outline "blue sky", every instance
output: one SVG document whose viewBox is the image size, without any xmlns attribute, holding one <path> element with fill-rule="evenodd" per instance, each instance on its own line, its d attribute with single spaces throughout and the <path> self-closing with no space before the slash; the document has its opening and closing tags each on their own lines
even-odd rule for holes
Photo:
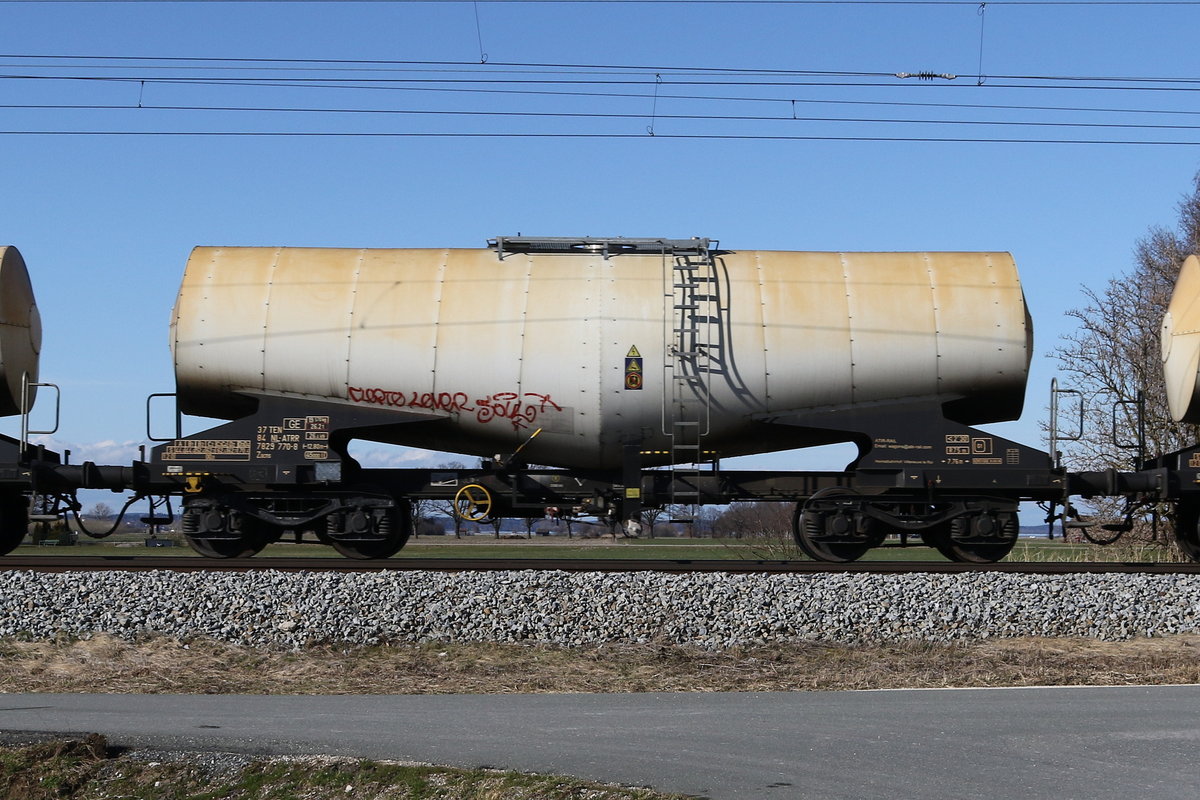
<svg viewBox="0 0 1200 800">
<path fill-rule="evenodd" d="M 0 241 L 20 247 L 29 265 L 44 323 L 43 376 L 63 388 L 62 428 L 53 441 L 83 457 L 117 464 L 132 457 L 143 436 L 144 396 L 173 388 L 166 325 L 188 252 L 194 245 L 477 246 L 501 234 L 713 237 L 732 248 L 814 250 L 1008 250 L 1016 257 L 1035 324 L 1037 349 L 1025 416 L 993 430 L 1034 445 L 1054 364 L 1046 356 L 1069 325 L 1062 311 L 1083 304 L 1080 285 L 1098 286 L 1130 265 L 1134 243 L 1151 225 L 1173 225 L 1176 204 L 1200 166 L 1197 94 L 1194 31 L 1200 28 L 1200 5 L 986 4 L 850 4 L 482 3 L 0 2 L 0 120 Z M 1172 129 L 838 122 L 834 118 L 1181 125 Z M 844 457 L 774 455 L 759 465 L 838 468 Z M 895 137 L 1077 140 L 1071 143 L 878 141 Z M 261 84 L 334 77 L 374 88 L 318 88 Z M 339 113 L 200 111 L 217 107 L 342 109 Z M 350 113 L 350 109 L 474 112 L 455 116 Z M 340 134 L 335 136 L 200 136 L 200 131 Z M 325 59 L 331 63 L 171 61 L 165 59 Z M 614 117 L 484 116 L 476 112 L 627 115 Z M 1078 140 L 1176 141 L 1197 145 L 1084 144 Z M 620 94 L 633 97 L 498 93 L 494 90 Z M 890 76 L 923 71 L 960 77 L 925 81 Z M 394 463 L 429 463 L 445 457 L 391 454 Z M 681 119 L 677 116 L 777 116 L 773 120 Z M 199 84 L 217 75 L 259 85 Z M 419 136 L 414 134 L 527 134 L 509 137 Z M 681 135 L 815 138 L 672 138 Z"/>
</svg>

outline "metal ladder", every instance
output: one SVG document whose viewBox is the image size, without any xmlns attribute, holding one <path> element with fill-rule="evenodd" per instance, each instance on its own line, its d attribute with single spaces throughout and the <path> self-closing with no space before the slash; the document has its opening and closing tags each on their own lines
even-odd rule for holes
<svg viewBox="0 0 1200 800">
<path fill-rule="evenodd" d="M 694 522 L 694 507 L 700 503 L 699 481 L 700 465 L 707 454 L 703 449 L 704 438 L 710 432 L 712 403 L 711 382 L 720 332 L 720 314 L 716 266 L 706 240 L 698 239 L 683 247 L 664 248 L 664 302 L 669 305 L 665 318 L 670 324 L 665 328 L 663 400 L 663 431 L 670 441 L 670 503 L 676 510 L 681 506 L 693 507 L 693 512 L 684 516 L 675 510 L 673 522 Z"/>
</svg>

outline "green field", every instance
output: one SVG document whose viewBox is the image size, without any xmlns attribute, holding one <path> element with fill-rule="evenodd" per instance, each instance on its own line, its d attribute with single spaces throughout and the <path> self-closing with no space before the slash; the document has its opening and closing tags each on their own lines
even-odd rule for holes
<svg viewBox="0 0 1200 800">
<path fill-rule="evenodd" d="M 398 556 L 406 558 L 496 558 L 660 559 L 696 560 L 717 559 L 750 560 L 784 560 L 804 558 L 790 543 L 711 538 L 603 539 L 567 540 L 559 537 L 509 538 L 498 540 L 490 536 L 473 536 L 461 538 L 429 536 L 411 540 Z M 1170 548 L 1120 545 L 1109 547 L 1035 539 L 1022 539 L 1006 561 L 1080 561 L 1162 561 L 1177 560 Z M 192 550 L 181 543 L 173 547 L 146 547 L 144 535 L 125 534 L 101 541 L 81 540 L 76 546 L 22 545 L 13 553 L 23 555 L 82 555 L 136 557 L 163 556 L 195 556 Z M 902 547 L 897 543 L 872 550 L 862 560 L 945 561 L 937 551 L 921 545 Z M 342 558 L 331 548 L 316 544 L 277 543 L 267 547 L 258 557 L 319 557 Z M 176 537 L 162 537 L 175 542 Z"/>
</svg>

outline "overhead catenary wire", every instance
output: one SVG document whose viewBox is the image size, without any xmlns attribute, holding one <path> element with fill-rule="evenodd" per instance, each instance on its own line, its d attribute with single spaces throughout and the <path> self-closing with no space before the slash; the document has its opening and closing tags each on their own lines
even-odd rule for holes
<svg viewBox="0 0 1200 800">
<path fill-rule="evenodd" d="M 476 0 L 480 3 L 518 5 L 551 4 L 564 5 L 685 5 L 832 6 L 978 6 L 978 0 Z M 102 4 L 129 3 L 211 3 L 324 4 L 375 3 L 443 5 L 462 4 L 473 0 L 35 0 L 46 3 L 79 3 Z M 994 6 L 1044 6 L 1048 7 L 1079 6 L 1187 6 L 1200 5 L 1200 0 L 994 0 Z M 26 3 L 32 0 L 0 0 L 0 3 Z"/>
<path fill-rule="evenodd" d="M 653 123 L 655 119 L 710 122 L 786 122 L 815 124 L 965 126 L 996 128 L 1017 127 L 1052 129 L 1120 129 L 1128 131 L 1168 131 L 1197 130 L 1195 125 L 1133 121 L 1105 122 L 1046 120 L 911 118 L 785 114 L 781 115 L 664 113 L 654 107 L 648 133 L 655 134 Z M 390 109 L 213 104 L 207 105 L 158 103 L 147 105 L 142 97 L 143 82 L 137 80 L 141 112 L 282 113 L 298 114 L 454 117 L 573 119 L 626 119 L 643 117 L 643 113 L 545 110 Z M 809 134 L 790 138 L 758 133 L 691 133 L 673 138 L 688 138 L 832 141 L 893 141 L 1060 142 L 1110 144 L 1157 144 L 1192 145 L 1183 141 L 1138 141 L 1123 139 L 1023 139 L 988 136 L 966 137 L 843 136 Z M 438 135 L 427 132 L 281 131 L 111 131 L 60 130 L 49 132 L 58 135 L 143 135 L 256 136 L 321 135 L 424 136 L 487 135 L 515 137 L 530 135 L 520 131 L 465 132 L 452 130 Z M 96 110 L 113 111 L 134 109 L 131 104 L 32 104 L 11 103 L 0 106 L 13 110 L 54 111 Z M 900 104 L 882 101 L 800 100 L 809 103 L 859 104 L 874 106 L 910 106 L 958 110 L 986 105 L 981 104 L 927 103 Z M 1137 114 L 1137 109 L 1111 109 L 1047 106 L 1042 109 Z M 618 134 L 566 132 L 552 135 L 567 138 L 592 135 L 598 138 L 628 138 Z M 1195 115 L 1200 111 L 1153 109 L 1150 113 Z M 792 110 L 796 104 L 789 98 L 776 98 L 772 102 L 787 102 Z M 29 132 L 12 129 L 3 133 L 20 136 Z M 317 88 L 331 88 L 325 84 L 317 84 Z M 706 100 L 721 99 L 709 95 Z"/>
<path fill-rule="evenodd" d="M 141 94 L 147 81 L 164 85 L 202 86 L 207 85 L 259 88 L 297 88 L 346 91 L 392 91 L 455 94 L 471 94 L 585 98 L 653 98 L 655 93 L 636 92 L 574 91 L 542 89 L 506 89 L 475 87 L 419 85 L 415 86 L 339 84 L 299 82 L 282 83 L 262 80 L 237 80 L 214 83 L 195 79 L 103 77 L 79 77 L 78 80 L 97 80 L 124 83 L 137 83 Z M 697 100 L 714 102 L 806 104 L 986 110 L 1049 111 L 1116 114 L 1197 115 L 1200 111 L 1185 109 L 1175 109 L 993 103 L 973 103 L 883 100 L 847 100 L 824 98 L 773 97 L 719 94 L 689 94 L 667 93 L 658 91 L 658 99 L 681 100 Z"/>
<path fill-rule="evenodd" d="M 669 94 L 658 93 L 658 99 L 768 104 L 790 104 L 790 119 L 798 119 L 794 111 L 796 104 L 909 108 L 930 108 L 954 110 L 985 110 L 1044 111 L 1101 114 L 1191 116 L 1200 115 L 1200 110 L 1016 104 L 974 103 L 955 103 L 883 100 L 851 100 L 750 96 Z M 370 87 L 347 87 L 367 90 L 393 88 L 398 90 L 423 93 L 488 94 L 581 98 L 652 99 L 654 93 L 616 92 L 589 92 L 538 90 L 407 87 Z M 123 109 L 129 106 L 114 104 L 0 104 L 1 108 L 54 110 Z M 331 113 L 388 112 L 392 109 L 321 109 L 265 107 L 260 110 L 326 111 Z M 172 106 L 162 105 L 164 109 L 193 110 L 242 110 L 244 107 Z M 238 86 L 273 86 L 273 84 L 247 83 Z M 314 86 L 309 88 L 337 88 L 341 87 Z M 762 116 L 763 119 L 783 118 Z M 255 110 L 246 106 L 244 110 Z"/>
<path fill-rule="evenodd" d="M 879 142 L 923 143 L 1030 144 L 1177 146 L 1200 146 L 1200 140 L 1049 139 L 982 137 L 854 136 L 818 135 L 716 134 L 656 134 L 653 138 L 645 133 L 492 132 L 376 132 L 354 131 L 212 131 L 118 130 L 0 130 L 0 136 L 192 137 L 309 138 L 429 138 L 583 139 L 610 140 L 651 139 L 773 141 Z"/>
<path fill-rule="evenodd" d="M 533 79 L 495 78 L 282 78 L 274 77 L 253 82 L 245 77 L 213 77 L 193 78 L 177 76 L 43 75 L 24 73 L 0 73 L 0 80 L 160 83 L 172 83 L 182 85 L 235 85 L 350 88 L 403 84 L 460 86 L 464 85 L 621 86 L 652 85 L 655 76 L 642 77 L 636 80 L 606 78 L 593 80 L 550 78 Z M 983 88 L 1086 91 L 1165 92 L 1200 92 L 1200 79 L 1159 79 L 1153 82 L 1187 85 L 1113 85 L 988 83 Z M 673 80 L 668 83 L 664 80 L 664 85 L 679 86 L 727 87 L 781 87 L 874 88 L 901 89 L 919 87 L 924 84 L 828 81 L 704 80 Z M 940 85 L 942 89 L 980 89 L 974 85 L 948 83 Z"/>
<path fill-rule="evenodd" d="M 985 35 L 985 30 L 987 3 L 982 1 L 979 5 L 977 13 L 979 17 L 980 26 L 979 30 L 978 63 L 976 79 L 976 84 L 981 87 L 986 81 L 983 70 L 983 66 Z"/>
<path fill-rule="evenodd" d="M 645 113 L 535 111 L 496 111 L 441 109 L 380 109 L 283 107 L 261 106 L 212 106 L 145 104 L 140 101 L 137 106 L 110 104 L 22 104 L 0 103 L 0 109 L 17 110 L 61 110 L 227 112 L 374 115 L 388 116 L 523 117 L 573 119 L 644 119 Z M 879 117 L 846 117 L 783 115 L 659 114 L 655 108 L 651 113 L 648 131 L 653 136 L 653 122 L 660 119 L 700 121 L 805 122 L 887 124 L 1037 127 L 1058 128 L 1174 130 L 1200 130 L 1200 125 L 1127 123 L 996 120 L 914 119 Z M 1199 111 L 1180 112 L 1197 115 Z"/>
<path fill-rule="evenodd" d="M 475 26 L 476 26 L 477 40 L 480 56 L 480 64 L 485 64 L 488 60 L 488 56 L 484 49 L 479 11 L 478 6 L 478 2 L 473 3 Z"/>
<path fill-rule="evenodd" d="M 656 119 L 696 122 L 777 122 L 849 125 L 914 125 L 1146 131 L 1194 131 L 1192 124 L 1147 122 L 1136 118 L 1141 115 L 1196 115 L 1200 111 L 1162 108 L 1105 108 L 1083 105 L 962 102 L 800 97 L 790 92 L 773 97 L 728 92 L 739 88 L 794 89 L 895 89 L 930 91 L 928 83 L 905 82 L 904 78 L 934 73 L 893 73 L 855 70 L 798 70 L 733 67 L 660 67 L 664 72 L 649 72 L 646 65 L 507 62 L 487 65 L 458 61 L 304 59 L 74 55 L 23 54 L 0 54 L 0 82 L 31 81 L 137 83 L 138 109 L 149 112 L 300 114 L 615 120 L 646 117 L 644 113 L 597 109 L 569 110 L 545 107 L 493 109 L 358 108 L 289 103 L 144 103 L 145 84 L 182 87 L 269 88 L 348 92 L 368 90 L 420 92 L 428 94 L 600 99 L 645 98 L 652 100 L 647 133 L 654 136 Z M 1167 93 L 1200 91 L 1200 78 L 1177 77 L 1040 75 L 999 75 L 986 89 L 1075 91 L 1084 90 Z M 1133 118 L 1115 121 L 925 118 L 797 114 L 796 104 L 883 108 L 922 108 L 956 112 L 999 111 L 1121 114 Z M 658 109 L 659 101 L 787 103 L 788 114 L 671 113 Z M 13 103 L 0 108 L 31 111 L 128 110 L 129 103 Z M 245 135 L 431 135 L 427 132 L 334 131 L 244 131 Z M 964 137 L 826 136 L 811 134 L 806 139 L 881 141 L 918 140 L 956 141 Z M 716 138 L 780 138 L 764 132 L 681 131 L 688 136 Z M 125 131 L 122 135 L 240 135 L 237 131 Z M 457 131 L 444 134 L 522 136 L 521 131 Z M 63 128 L 59 135 L 120 135 L 118 131 L 70 131 Z M 949 82 L 938 86 L 939 95 L 948 87 L 978 89 L 978 85 Z M 574 132 L 553 135 L 618 135 L 607 131 Z M 668 87 L 702 89 L 687 93 L 663 91 Z M 977 136 L 974 141 L 1018 141 Z M 27 72 L 2 72 L 23 65 Z M 1188 142 L 1136 142 L 1159 144 L 1192 144 Z M 6 133 L 22 136 L 19 125 Z M 621 91 L 634 86 L 644 91 Z M 1114 144 L 1135 142 L 1102 140 Z"/>
<path fill-rule="evenodd" d="M 702 74 L 794 76 L 820 77 L 897 78 L 900 73 L 880 70 L 820 70 L 719 66 L 550 62 L 497 62 L 483 63 L 455 60 L 333 59 L 258 58 L 202 56 L 127 56 L 0 53 L 0 61 L 21 59 L 39 62 L 28 65 L 7 64 L 2 66 L 32 66 L 40 68 L 65 68 L 71 65 L 39 63 L 44 61 L 161 63 L 174 70 L 191 71 L 244 69 L 246 64 L 263 71 L 314 72 L 320 71 L 407 72 L 435 72 L 479 74 L 507 73 L 511 68 L 521 74 L 556 73 L 563 70 L 568 74 L 594 74 L 640 72 L 644 76 Z M 966 79 L 984 77 L 1008 80 L 1139 83 L 1200 83 L 1200 78 L 1153 76 L 1002 74 L 990 76 L 959 74 L 953 77 Z M 89 65 L 90 69 L 128 69 L 128 64 Z"/>
</svg>

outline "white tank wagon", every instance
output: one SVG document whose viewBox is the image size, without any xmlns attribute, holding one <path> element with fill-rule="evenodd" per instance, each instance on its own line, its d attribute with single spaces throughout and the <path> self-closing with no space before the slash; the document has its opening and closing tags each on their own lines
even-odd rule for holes
<svg viewBox="0 0 1200 800">
<path fill-rule="evenodd" d="M 253 552 L 285 531 L 314 525 L 322 539 L 355 558 L 387 556 L 404 544 L 410 500 L 451 495 L 464 516 L 541 516 L 546 507 L 564 507 L 617 524 L 637 517 L 643 505 L 673 507 L 747 499 L 798 500 L 797 540 L 814 558 L 854 560 L 897 529 L 919 536 L 954 559 L 996 560 L 1015 542 L 1017 496 L 1060 497 L 1063 485 L 1045 454 L 968 427 L 1020 415 L 1033 336 L 1015 265 L 1008 253 L 836 253 L 721 250 L 708 240 L 499 237 L 485 249 L 362 250 L 294 248 L 198 248 L 191 254 L 173 314 L 172 339 L 179 408 L 189 414 L 230 418 L 230 423 L 156 447 L 148 466 L 153 480 L 174 481 L 185 493 L 183 528 L 200 551 L 216 556 Z M 488 456 L 472 475 L 362 469 L 346 452 L 352 438 Z M 860 454 L 844 473 L 739 473 L 717 470 L 720 458 L 854 440 Z"/>
<path fill-rule="evenodd" d="M 967 425 L 1016 418 L 1020 414 L 1031 351 L 1031 326 L 1013 259 L 1008 253 L 841 253 L 708 250 L 703 240 L 501 240 L 490 249 L 429 249 L 197 248 L 189 259 L 173 316 L 171 337 L 180 407 L 185 413 L 233 419 L 254 412 L 258 398 L 313 399 L 384 412 L 363 438 L 474 455 L 510 453 L 538 431 L 521 455 L 531 462 L 569 468 L 608 469 L 621 466 L 623 446 L 636 443 L 650 464 L 700 460 L 845 440 L 845 433 L 779 424 L 798 413 L 927 400 L 944 406 L 948 416 Z"/>
<path fill-rule="evenodd" d="M 1017 417 L 1022 403 L 1031 347 L 1031 328 L 1012 258 L 1003 253 L 807 253 L 719 250 L 709 240 L 566 239 L 495 239 L 487 250 L 345 250 L 286 248 L 198 248 L 191 256 L 174 311 L 172 340 L 181 410 L 231 420 L 186 437 L 180 430 L 131 467 L 68 463 L 22 440 L 0 437 L 0 552 L 17 546 L 30 519 L 45 520 L 78 510 L 77 489 L 129 490 L 152 501 L 147 524 L 166 524 L 171 496 L 182 495 L 181 530 L 200 553 L 218 558 L 252 554 L 285 535 L 319 540 L 354 558 L 382 558 L 399 551 L 412 529 L 412 502 L 449 499 L 462 517 L 585 515 L 616 525 L 636 521 L 644 507 L 687 507 L 752 499 L 793 503 L 795 541 L 812 558 L 852 561 L 896 533 L 903 545 L 919 541 L 958 561 L 996 561 L 1017 541 L 1017 504 L 1036 500 L 1047 507 L 1047 521 L 1092 527 L 1070 507 L 1071 496 L 1125 498 L 1126 521 L 1102 528 L 1112 538 L 1163 503 L 1174 504 L 1180 545 L 1200 561 L 1200 445 L 1146 460 L 1134 472 L 1066 472 L 1045 453 L 970 426 Z M 24 263 L 11 247 L 0 258 L 0 412 L 24 412 L 36 377 L 40 330 Z M 1200 259 L 1185 263 L 1164 329 L 1164 362 L 1172 409 L 1183 419 L 1196 414 Z M 719 458 L 835 441 L 855 441 L 860 454 L 842 471 L 722 470 Z M 463 469 L 365 469 L 346 453 L 353 438 L 493 456 Z"/>
</svg>

